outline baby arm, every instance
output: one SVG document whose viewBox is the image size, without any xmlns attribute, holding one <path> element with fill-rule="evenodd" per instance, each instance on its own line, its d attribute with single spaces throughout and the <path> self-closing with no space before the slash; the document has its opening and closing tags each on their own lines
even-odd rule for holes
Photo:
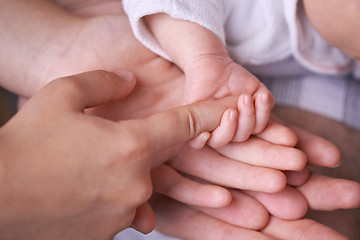
<svg viewBox="0 0 360 240">
<path fill-rule="evenodd" d="M 186 78 L 184 93 L 184 103 L 190 103 L 211 98 L 219 98 L 230 95 L 242 95 L 238 105 L 239 115 L 238 125 L 234 138 L 238 141 L 245 141 L 251 133 L 259 133 L 265 128 L 270 116 L 270 111 L 273 105 L 273 99 L 271 94 L 267 88 L 254 76 L 238 64 L 234 63 L 228 54 L 225 46 L 221 39 L 208 29 L 196 23 L 189 21 L 175 19 L 166 14 L 154 14 L 145 17 L 146 22 L 153 35 L 163 49 L 176 64 L 185 72 Z M 228 137 L 228 133 L 220 133 L 220 129 L 216 134 L 224 134 Z"/>
<path fill-rule="evenodd" d="M 221 39 L 216 36 L 213 32 L 198 24 L 190 21 L 175 19 L 164 13 L 155 14 L 146 16 L 145 20 L 149 28 L 156 39 L 165 52 L 169 55 L 173 62 L 177 64 L 181 69 L 185 70 L 190 68 L 193 61 L 200 57 L 210 55 L 228 57 L 227 52 Z"/>
</svg>

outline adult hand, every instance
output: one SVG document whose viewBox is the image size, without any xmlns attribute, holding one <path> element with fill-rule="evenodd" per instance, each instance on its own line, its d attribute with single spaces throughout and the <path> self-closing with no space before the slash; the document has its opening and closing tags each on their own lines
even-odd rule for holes
<svg viewBox="0 0 360 240">
<path fill-rule="evenodd" d="M 1 72 L 0 85 L 21 96 L 28 98 L 52 80 L 63 76 L 67 76 L 83 72 L 100 69 L 112 72 L 116 72 L 122 69 L 122 65 L 129 65 L 133 67 L 125 69 L 131 70 L 142 63 L 146 64 L 155 57 L 150 51 L 143 51 L 144 47 L 133 38 L 126 15 L 122 14 L 122 3 L 109 0 L 99 1 L 77 0 L 73 1 L 61 0 L 57 1 L 43 0 L 35 0 L 30 2 L 26 0 L 16 0 L 12 1 L 1 1 L 0 18 L 0 25 L 2 52 L 0 59 L 0 68 Z"/>
<path fill-rule="evenodd" d="M 225 222 L 184 205 L 171 199 L 168 199 L 162 196 L 158 196 L 155 200 L 152 206 L 157 214 L 157 222 L 156 229 L 166 234 L 182 239 L 192 239 L 196 240 L 205 239 L 213 240 L 220 239 L 238 239 L 251 240 L 255 239 L 264 240 L 273 240 L 277 239 L 288 240 L 309 240 L 318 239 L 325 240 L 329 239 L 336 240 L 350 240 L 332 229 L 314 221 L 307 219 L 296 220 L 290 221 L 281 219 L 271 216 L 268 224 L 261 232 L 239 227 L 235 225 Z"/>
<path fill-rule="evenodd" d="M 11 80 L 8 88 L 26 96 L 30 96 L 50 79 L 83 71 L 99 68 L 112 71 L 117 71 L 122 68 L 129 69 L 136 73 L 138 79 L 141 83 L 131 95 L 119 104 L 110 104 L 111 108 L 116 106 L 118 111 L 104 109 L 98 109 L 97 112 L 108 118 L 117 120 L 127 118 L 142 117 L 180 104 L 182 95 L 183 83 L 183 78 L 179 69 L 148 51 L 133 38 L 125 15 L 121 15 L 121 7 L 112 1 L 92 1 L 90 5 L 86 0 L 71 1 L 57 0 L 55 2 L 70 12 L 64 11 L 55 7 L 48 1 L 47 9 L 41 8 L 33 2 L 22 1 L 33 6 L 24 6 L 24 13 L 16 20 L 20 21 L 23 16 L 26 22 L 31 22 L 32 31 L 26 32 L 31 34 L 13 36 L 10 40 L 10 48 L 6 47 L 6 42 L 2 42 L 3 49 L 9 50 L 4 61 L 6 71 L 2 71 Z M 4 18 L 1 22 L 6 28 L 20 26 L 10 19 L 22 8 L 13 8 L 13 13 L 3 6 L 7 13 L 0 14 Z M 33 23 L 43 14 L 50 15 L 51 21 L 39 20 L 46 26 L 39 26 Z M 13 45 L 23 39 L 27 39 L 26 45 L 32 46 L 33 51 L 29 54 L 21 54 L 28 50 L 23 48 L 25 44 Z M 57 29 L 44 37 L 39 38 L 39 34 L 45 29 Z M 33 31 L 37 32 L 36 39 L 44 39 L 39 45 L 34 44 Z M 34 16 L 26 16 L 25 11 L 33 8 L 36 10 Z M 23 66 L 19 70 L 17 66 L 7 64 L 15 61 Z M 17 28 L 12 32 L 20 35 L 21 31 Z M 69 12 L 85 17 L 80 19 Z M 26 29 L 23 20 L 20 29 Z M 12 35 L 6 35 L 4 39 L 9 39 Z M 321 188 L 326 192 L 330 193 L 329 189 Z M 339 189 L 339 196 L 344 191 Z M 13 3 L 17 1 L 7 1 L 6 3 Z M 104 14 L 119 14 L 109 16 Z M 55 37 L 58 34 L 65 37 Z M 20 78 L 25 82 L 19 82 Z M 221 232 L 221 226 L 217 229 Z"/>
<path fill-rule="evenodd" d="M 294 189 L 288 185 L 283 191 L 276 193 L 270 193 L 246 191 L 246 194 L 257 200 L 274 216 L 288 220 L 301 218 L 307 212 L 307 202 L 311 208 L 321 210 L 332 210 L 344 208 L 353 208 L 360 205 L 360 185 L 355 182 L 342 179 L 335 179 L 315 174 L 311 175 L 310 179 L 304 179 L 301 172 L 299 179 L 306 183 Z M 239 188 L 238 183 L 242 180 L 254 181 L 258 179 L 259 185 L 265 184 L 268 174 L 252 175 L 252 166 L 233 161 L 226 160 L 225 156 L 218 156 L 215 152 L 204 149 L 199 155 L 191 154 L 179 154 L 177 159 L 167 162 L 182 172 L 211 181 L 217 184 L 234 188 Z M 215 204 L 207 199 L 224 199 L 219 197 L 219 186 L 203 185 L 193 183 L 185 185 L 188 180 L 177 173 L 173 175 L 169 169 L 167 180 L 158 181 L 159 185 L 155 185 L 155 189 L 160 189 L 162 193 L 186 203 L 214 207 L 209 204 Z M 257 229 L 266 224 L 267 218 L 266 213 L 245 195 L 237 193 L 235 202 L 219 210 L 195 208 L 222 220 L 243 227 Z M 340 162 L 339 150 L 331 143 L 303 130 L 295 128 L 299 138 L 298 147 L 306 153 L 310 165 L 318 165 L 328 167 L 335 167 Z M 274 140 L 274 136 L 271 140 L 271 130 L 267 128 L 263 135 L 258 137 L 268 141 L 266 144 L 259 142 L 255 144 L 258 152 L 268 151 L 273 148 L 270 143 Z M 236 159 L 240 156 L 244 158 L 254 158 L 254 153 L 241 150 L 241 146 L 234 151 L 242 151 L 235 154 L 231 151 L 229 156 Z M 182 186 L 181 196 L 171 186 L 172 181 L 178 186 Z M 247 201 L 249 208 L 235 203 Z M 190 195 L 192 203 L 188 200 Z M 251 216 L 251 212 L 257 212 Z M 264 153 L 259 155 L 265 157 Z M 281 157 L 275 155 L 274 158 Z M 261 176 L 259 180 L 256 176 Z M 242 178 L 244 173 L 246 177 Z"/>
<path fill-rule="evenodd" d="M 325 210 L 343 209 L 358 207 L 360 203 L 360 187 L 359 183 L 342 179 L 336 179 L 316 174 L 312 174 L 305 184 L 297 188 L 300 191 L 285 191 L 273 194 L 247 191 L 247 194 L 253 197 L 263 204 L 273 215 L 269 219 L 265 218 L 264 212 L 257 210 L 255 215 L 251 215 L 251 210 L 256 209 L 252 201 L 242 195 L 236 194 L 236 203 L 217 210 L 205 210 L 183 204 L 159 195 L 152 199 L 152 205 L 157 215 L 157 229 L 166 234 L 183 239 L 236 239 L 240 236 L 244 239 L 300 239 L 304 240 L 311 239 L 331 239 L 338 240 L 349 239 L 330 228 L 309 219 L 291 220 L 286 220 L 294 217 L 294 213 L 299 214 L 298 207 L 303 208 L 304 206 L 298 205 L 300 198 L 306 199 L 312 209 Z M 337 148 L 329 142 L 301 129 L 295 129 L 299 137 L 298 146 L 306 153 L 311 164 L 331 167 L 338 164 L 340 159 Z M 231 176 L 237 172 L 228 162 L 224 161 L 216 172 L 205 169 L 204 175 L 220 175 Z M 253 228 L 260 225 L 250 224 L 253 220 L 257 223 L 269 220 L 261 233 L 251 230 L 249 226 Z M 194 184 L 192 188 L 188 188 L 185 192 L 197 192 L 197 188 Z M 202 192 L 203 200 L 211 198 L 211 191 L 208 195 Z M 248 212 L 242 205 L 243 201 L 251 208 Z M 208 164 L 208 159 L 201 158 L 204 165 Z"/>
<path fill-rule="evenodd" d="M 153 230 L 154 218 L 152 212 L 146 202 L 152 192 L 150 173 L 152 164 L 157 165 L 163 162 L 153 162 L 156 156 L 164 150 L 177 144 L 186 142 L 196 136 L 201 132 L 214 130 L 220 123 L 221 116 L 228 107 L 236 106 L 236 99 L 199 103 L 170 110 L 140 119 L 116 122 L 83 113 L 85 109 L 121 99 L 130 93 L 135 85 L 134 77 L 128 72 L 122 72 L 123 80 L 114 74 L 102 71 L 94 71 L 59 79 L 48 85 L 37 94 L 0 130 L 1 187 L 0 212 L 0 239 L 110 239 L 119 231 L 129 226 L 133 222 L 143 233 Z"/>
</svg>

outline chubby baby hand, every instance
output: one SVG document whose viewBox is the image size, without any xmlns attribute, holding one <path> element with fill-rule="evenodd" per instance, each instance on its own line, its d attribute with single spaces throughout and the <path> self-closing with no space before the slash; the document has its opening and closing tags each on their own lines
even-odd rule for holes
<svg viewBox="0 0 360 240">
<path fill-rule="evenodd" d="M 190 67 L 185 70 L 186 79 L 184 93 L 184 102 L 187 103 L 195 102 L 212 98 L 216 99 L 231 95 L 235 96 L 239 96 L 238 103 L 238 109 L 229 109 L 224 113 L 221 125 L 211 134 L 203 133 L 197 138 L 206 140 L 210 146 L 215 147 L 222 146 L 232 140 L 238 142 L 244 141 L 252 134 L 260 133 L 266 126 L 270 118 L 270 113 L 274 103 L 273 97 L 269 90 L 253 75 L 240 65 L 233 62 L 232 59 L 226 56 L 216 56 L 212 55 L 199 57 L 193 61 Z"/>
<path fill-rule="evenodd" d="M 223 113 L 220 125 L 213 131 L 211 133 L 207 132 L 202 133 L 188 143 L 190 146 L 196 149 L 200 149 L 206 144 L 214 148 L 218 148 L 223 146 L 232 141 L 235 142 L 242 142 L 248 139 L 251 134 L 260 133 L 266 126 L 270 117 L 270 111 L 267 110 L 272 108 L 269 94 L 265 91 L 260 93 L 254 97 L 248 94 L 243 94 L 238 97 L 238 109 L 230 108 Z M 255 107 L 257 103 L 259 107 Z"/>
</svg>

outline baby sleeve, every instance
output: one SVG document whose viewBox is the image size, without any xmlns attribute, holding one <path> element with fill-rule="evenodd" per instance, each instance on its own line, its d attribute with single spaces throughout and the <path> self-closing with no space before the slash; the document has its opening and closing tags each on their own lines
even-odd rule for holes
<svg viewBox="0 0 360 240">
<path fill-rule="evenodd" d="M 206 28 L 216 34 L 225 43 L 224 29 L 223 27 L 224 9 L 222 0 L 198 0 L 194 1 L 180 0 L 124 0 L 122 1 L 124 9 L 128 16 L 130 24 L 136 38 L 146 47 L 155 53 L 168 60 L 171 60 L 161 47 L 145 23 L 143 16 L 159 13 L 165 13 L 174 18 L 194 22 Z"/>
</svg>

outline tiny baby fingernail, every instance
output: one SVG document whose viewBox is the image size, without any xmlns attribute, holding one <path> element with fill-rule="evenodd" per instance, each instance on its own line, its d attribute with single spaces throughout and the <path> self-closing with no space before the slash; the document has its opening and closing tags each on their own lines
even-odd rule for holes
<svg viewBox="0 0 360 240">
<path fill-rule="evenodd" d="M 210 137 L 211 136 L 209 132 L 203 132 L 200 134 L 200 138 L 201 142 L 205 142 L 203 143 L 207 142 L 207 141 Z"/>
<path fill-rule="evenodd" d="M 229 119 L 232 121 L 236 121 L 237 119 L 237 112 L 234 110 L 233 109 L 230 113 Z"/>
<path fill-rule="evenodd" d="M 135 77 L 133 73 L 129 71 L 125 70 L 121 70 L 121 71 L 114 73 L 118 76 L 124 80 L 128 82 L 131 82 L 135 80 Z"/>
<path fill-rule="evenodd" d="M 269 97 L 268 98 L 268 94 L 264 93 L 263 93 L 261 97 L 263 102 L 267 102 Z"/>
<path fill-rule="evenodd" d="M 247 105 L 251 104 L 250 103 L 250 96 L 246 96 L 248 95 L 244 96 L 244 103 Z"/>
</svg>

